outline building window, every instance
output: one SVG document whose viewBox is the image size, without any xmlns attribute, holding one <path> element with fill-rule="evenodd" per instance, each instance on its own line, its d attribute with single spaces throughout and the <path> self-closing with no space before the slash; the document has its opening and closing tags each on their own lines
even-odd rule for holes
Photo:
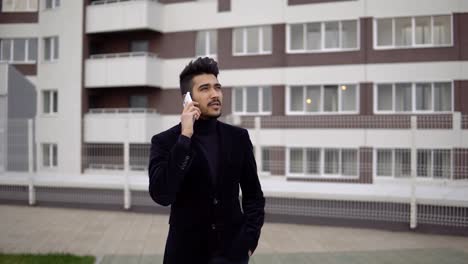
<svg viewBox="0 0 468 264">
<path fill-rule="evenodd" d="M 443 46 L 452 45 L 452 19 L 450 15 L 441 15 L 439 16 L 427 16 L 409 17 L 387 18 L 381 18 L 375 19 L 375 38 L 374 43 L 377 48 L 398 48 L 426 46 Z"/>
<path fill-rule="evenodd" d="M 54 114 L 58 113 L 58 92 L 53 90 L 49 90 L 47 91 L 43 91 L 43 113 L 46 114 Z"/>
<path fill-rule="evenodd" d="M 57 8 L 59 7 L 61 3 L 60 4 L 60 0 L 45 0 L 45 8 L 48 9 L 52 9 Z"/>
<path fill-rule="evenodd" d="M 58 163 L 58 153 L 57 144 L 48 143 L 44 143 L 43 145 L 42 143 L 42 163 L 43 167 L 50 168 L 52 168 L 57 167 Z"/>
<path fill-rule="evenodd" d="M 3 61 L 13 63 L 35 63 L 37 59 L 37 39 L 33 38 L 25 39 L 20 38 L 16 39 L 0 39 L 0 61 Z"/>
<path fill-rule="evenodd" d="M 253 27 L 235 28 L 233 31 L 233 55 L 250 55 L 271 54 L 272 50 L 272 26 L 262 26 L 260 27 Z"/>
<path fill-rule="evenodd" d="M 358 176 L 358 149 L 336 149 L 304 148 L 289 148 L 289 173 L 295 176 L 318 176 L 333 177 L 337 176 L 341 177 L 354 176 Z"/>
<path fill-rule="evenodd" d="M 384 84 L 376 84 L 376 106 L 375 111 L 378 113 L 390 113 L 433 112 L 451 112 L 452 110 L 453 91 L 451 82 L 446 82 L 422 83 L 406 83 Z"/>
<path fill-rule="evenodd" d="M 376 176 L 383 178 L 406 178 L 410 177 L 411 173 L 411 149 L 376 149 Z"/>
<path fill-rule="evenodd" d="M 205 31 L 201 31 L 197 32 L 196 41 L 196 56 L 205 57 L 215 57 L 217 53 L 217 31 L 215 30 L 209 30 Z"/>
<path fill-rule="evenodd" d="M 237 87 L 233 89 L 233 111 L 235 114 L 246 115 L 258 114 L 261 115 L 267 115 L 271 114 L 272 102 L 271 103 L 272 96 L 271 91 L 271 87 L 267 86 L 263 87 L 255 86 L 249 87 Z"/>
<path fill-rule="evenodd" d="M 319 85 L 297 86 L 290 86 L 288 95 L 289 109 L 288 107 L 289 114 L 310 114 L 333 113 L 339 112 L 346 113 L 356 113 L 358 110 L 358 86 L 353 84 L 344 84 L 340 85 Z"/>
<path fill-rule="evenodd" d="M 129 104 L 130 108 L 148 108 L 148 97 L 144 95 L 132 95 L 131 97 L 130 95 L 130 100 Z"/>
<path fill-rule="evenodd" d="M 38 0 L 2 0 L 1 12 L 34 12 L 38 10 Z"/>
<path fill-rule="evenodd" d="M 261 150 L 261 159 L 262 157 L 261 170 L 263 172 L 270 172 L 271 170 L 271 161 L 270 148 L 266 147 L 262 147 Z"/>
<path fill-rule="evenodd" d="M 136 41 L 131 41 L 130 46 L 130 51 L 133 52 L 148 52 L 149 50 L 149 41 L 145 40 L 134 40 Z"/>
<path fill-rule="evenodd" d="M 358 42 L 359 37 L 358 24 L 359 24 L 357 20 L 348 20 L 346 21 L 318 22 L 302 24 L 291 24 L 288 28 L 288 52 L 305 52 L 328 51 L 357 49 L 359 45 Z"/>
<path fill-rule="evenodd" d="M 452 159 L 451 150 L 441 149 L 417 149 L 417 176 L 422 178 L 445 179 L 451 179 L 452 163 Z"/>
<path fill-rule="evenodd" d="M 58 59 L 59 57 L 59 40 L 57 36 L 53 37 L 50 37 L 44 38 L 44 60 L 47 61 L 54 61 Z"/>
</svg>

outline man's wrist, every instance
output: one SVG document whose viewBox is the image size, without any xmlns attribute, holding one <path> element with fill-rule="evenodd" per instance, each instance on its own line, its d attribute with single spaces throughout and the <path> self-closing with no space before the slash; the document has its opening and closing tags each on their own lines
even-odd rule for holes
<svg viewBox="0 0 468 264">
<path fill-rule="evenodd" d="M 193 132 L 182 131 L 181 134 L 181 135 L 186 136 L 186 137 L 191 138 L 193 134 Z"/>
</svg>

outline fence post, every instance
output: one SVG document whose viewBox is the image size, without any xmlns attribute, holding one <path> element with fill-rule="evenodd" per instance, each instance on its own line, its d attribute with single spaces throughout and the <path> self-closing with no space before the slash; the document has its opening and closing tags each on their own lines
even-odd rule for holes
<svg viewBox="0 0 468 264">
<path fill-rule="evenodd" d="M 411 182 L 410 215 L 410 228 L 414 230 L 417 226 L 417 210 L 416 191 L 416 187 L 417 161 L 417 151 L 416 144 L 415 139 L 416 141 L 417 123 L 417 116 L 411 116 Z"/>
<path fill-rule="evenodd" d="M 128 141 L 124 143 L 124 209 L 126 210 L 130 209 L 131 205 L 131 193 L 129 183 L 129 170 L 130 172 L 129 165 L 129 153 L 129 143 Z"/>
<path fill-rule="evenodd" d="M 261 142 L 260 138 L 261 124 L 261 120 L 259 116 L 256 116 L 254 120 L 255 136 L 255 157 L 257 161 L 257 163 L 258 165 L 261 161 L 258 160 L 261 159 Z M 259 171 L 261 170 L 260 166 L 257 166 L 257 170 Z"/>
<path fill-rule="evenodd" d="M 29 176 L 28 187 L 28 197 L 29 205 L 35 205 L 36 203 L 36 199 L 34 183 L 34 157 L 33 153 L 34 149 L 33 143 L 34 145 L 33 136 L 34 138 L 33 129 L 33 120 L 28 118 L 27 122 L 28 149 L 28 172 Z"/>
</svg>

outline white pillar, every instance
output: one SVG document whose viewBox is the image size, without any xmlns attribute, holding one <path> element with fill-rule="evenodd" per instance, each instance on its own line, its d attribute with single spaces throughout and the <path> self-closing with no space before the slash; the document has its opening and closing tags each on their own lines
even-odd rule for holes
<svg viewBox="0 0 468 264">
<path fill-rule="evenodd" d="M 130 173 L 129 164 L 129 143 L 128 141 L 124 143 L 124 209 L 128 210 L 131 206 L 131 195 L 129 183 L 129 171 Z"/>
<path fill-rule="evenodd" d="M 414 230 L 417 226 L 417 213 L 416 190 L 416 183 L 417 163 L 417 151 L 416 144 L 415 139 L 416 141 L 417 123 L 417 116 L 411 116 L 411 172 L 411 187 L 410 210 L 410 228 Z"/>
<path fill-rule="evenodd" d="M 261 129 L 261 120 L 259 116 L 255 117 L 255 126 L 254 124 L 255 130 L 255 154 L 257 165 L 257 170 L 259 171 L 261 170 L 260 166 L 258 166 L 261 162 L 261 139 L 260 141 L 261 135 L 260 137 Z"/>
<path fill-rule="evenodd" d="M 34 157 L 33 153 L 34 149 L 33 144 L 34 144 L 33 137 L 34 137 L 33 130 L 33 122 L 32 118 L 27 120 L 28 130 L 28 170 L 29 176 L 28 191 L 28 195 L 29 205 L 33 205 L 36 204 L 36 199 L 34 183 L 34 161 L 33 157 Z"/>
</svg>

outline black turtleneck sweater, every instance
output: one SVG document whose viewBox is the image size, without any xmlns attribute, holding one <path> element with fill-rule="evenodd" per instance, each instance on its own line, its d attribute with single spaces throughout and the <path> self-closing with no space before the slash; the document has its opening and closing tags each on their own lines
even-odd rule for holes
<svg viewBox="0 0 468 264">
<path fill-rule="evenodd" d="M 215 184 L 218 176 L 219 162 L 219 149 L 217 129 L 217 119 L 210 119 L 204 120 L 200 119 L 194 122 L 194 133 L 191 140 L 185 136 L 181 136 L 185 142 L 185 144 L 190 144 L 189 142 L 196 145 L 202 152 L 208 162 L 208 165 L 213 183 Z"/>
</svg>

